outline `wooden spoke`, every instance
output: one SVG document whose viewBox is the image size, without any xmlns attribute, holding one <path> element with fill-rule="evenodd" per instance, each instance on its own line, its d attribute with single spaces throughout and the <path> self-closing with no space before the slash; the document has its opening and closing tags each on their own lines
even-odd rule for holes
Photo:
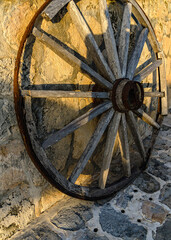
<svg viewBox="0 0 171 240">
<path fill-rule="evenodd" d="M 113 82 L 115 81 L 115 78 L 105 59 L 98 46 L 90 29 L 81 13 L 73 0 L 71 0 L 68 5 L 68 11 L 73 21 L 86 45 L 91 54 L 96 65 L 101 74 L 110 81 Z"/>
<path fill-rule="evenodd" d="M 117 134 L 114 145 L 113 155 L 117 155 L 117 152 L 119 155 L 119 135 L 117 132 Z"/>
<path fill-rule="evenodd" d="M 141 32 L 137 42 L 134 50 L 130 60 L 128 64 L 126 77 L 130 79 L 131 80 L 133 79 L 135 72 L 136 69 L 142 52 L 145 42 L 147 38 L 148 33 L 148 29 L 146 28 L 144 28 Z"/>
<path fill-rule="evenodd" d="M 161 97 L 161 98 L 165 97 L 165 92 L 144 92 L 144 97 Z"/>
<path fill-rule="evenodd" d="M 107 51 L 108 61 L 109 65 L 113 72 L 117 80 L 118 79 L 122 77 L 121 72 L 121 70 L 118 55 L 114 34 L 111 22 L 107 5 L 106 0 L 99 0 L 100 12 L 101 20 L 101 24 L 104 38 L 106 50 Z"/>
<path fill-rule="evenodd" d="M 65 60 L 75 64 L 82 70 L 90 76 L 93 77 L 94 81 L 101 86 L 107 89 L 112 89 L 112 84 L 105 79 L 86 64 L 79 59 L 75 56 L 65 49 L 59 44 L 48 36 L 47 34 L 43 33 L 36 28 L 34 27 L 32 34 L 39 40 L 43 43 L 47 45 L 51 50 L 55 52 L 60 56 L 65 59 Z"/>
<path fill-rule="evenodd" d="M 102 166 L 99 181 L 99 187 L 102 189 L 104 189 L 106 185 L 108 175 L 111 162 L 113 154 L 115 144 L 115 140 L 116 138 L 119 125 L 121 117 L 121 113 L 115 112 L 114 116 L 110 124 L 108 131 L 104 154 Z"/>
<path fill-rule="evenodd" d="M 134 139 L 134 141 L 136 145 L 143 160 L 145 161 L 146 155 L 143 143 L 139 132 L 137 123 L 133 114 L 130 110 L 126 115 L 127 122 L 132 135 Z"/>
<path fill-rule="evenodd" d="M 152 58 L 149 59 L 143 63 L 143 64 L 138 67 L 137 68 L 135 71 L 135 75 L 139 74 L 141 70 L 142 70 L 147 67 L 151 62 L 152 64 Z"/>
<path fill-rule="evenodd" d="M 89 92 L 65 91 L 47 90 L 22 90 L 22 92 L 21 93 L 23 97 L 27 96 L 31 96 L 33 98 L 100 98 L 105 99 L 109 98 L 109 93 L 107 92 Z"/>
<path fill-rule="evenodd" d="M 142 110 L 138 109 L 140 110 L 134 111 L 134 112 L 137 116 L 141 118 L 142 120 L 155 128 L 160 129 L 160 125 L 156 122 L 147 114 Z"/>
<path fill-rule="evenodd" d="M 119 41 L 118 51 L 120 63 L 122 75 L 122 77 L 125 77 L 126 73 L 127 64 L 128 54 L 129 45 L 130 37 L 130 25 L 131 17 L 132 5 L 131 3 L 127 3 L 125 6 L 122 23 L 120 36 Z"/>
<path fill-rule="evenodd" d="M 48 20 L 52 20 L 59 11 L 60 9 L 61 11 L 62 7 L 63 7 L 71 0 L 53 0 L 45 9 L 42 14 L 42 16 L 46 18 Z"/>
<path fill-rule="evenodd" d="M 162 60 L 160 59 L 158 60 L 157 60 L 151 64 L 147 67 L 145 68 L 138 74 L 133 78 L 134 81 L 138 81 L 140 82 L 153 72 L 162 64 Z"/>
<path fill-rule="evenodd" d="M 123 166 L 124 168 L 125 176 L 129 177 L 131 174 L 130 158 L 129 149 L 128 139 L 127 130 L 126 118 L 124 113 L 123 112 L 119 128 L 119 143 L 121 154 Z"/>
<path fill-rule="evenodd" d="M 100 119 L 97 127 L 85 150 L 82 155 L 76 167 L 73 171 L 69 179 L 72 183 L 76 183 L 75 182 L 79 176 L 82 172 L 97 146 L 102 136 L 111 120 L 114 113 L 114 112 L 113 108 L 106 113 L 102 115 Z"/>
<path fill-rule="evenodd" d="M 77 129 L 84 125 L 93 119 L 106 111 L 112 107 L 112 103 L 108 101 L 108 102 L 103 103 L 93 109 L 81 116 L 76 119 L 67 125 L 62 129 L 54 133 L 47 138 L 42 145 L 43 148 L 45 149 L 51 146 L 56 143 L 60 140 L 62 139 L 73 132 Z"/>
</svg>

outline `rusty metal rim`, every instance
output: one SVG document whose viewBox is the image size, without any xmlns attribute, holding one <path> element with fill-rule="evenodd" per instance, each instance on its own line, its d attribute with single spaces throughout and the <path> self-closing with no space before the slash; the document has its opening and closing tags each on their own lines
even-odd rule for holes
<svg viewBox="0 0 171 240">
<path fill-rule="evenodd" d="M 139 170 L 140 171 L 134 173 L 131 178 L 125 179 L 125 178 L 121 181 L 119 185 L 120 187 L 114 192 L 107 192 L 102 196 L 95 197 L 81 196 L 75 193 L 73 193 L 64 188 L 63 186 L 56 182 L 41 163 L 35 153 L 32 146 L 29 134 L 28 133 L 25 117 L 24 108 L 23 98 L 21 95 L 18 79 L 19 75 L 20 63 L 24 46 L 26 42 L 27 38 L 30 34 L 34 25 L 35 22 L 38 16 L 46 7 L 52 0 L 47 0 L 38 10 L 35 14 L 27 27 L 21 40 L 15 63 L 14 76 L 14 98 L 15 110 L 18 124 L 19 128 L 24 144 L 29 155 L 29 156 L 36 167 L 39 171 L 46 179 L 48 181 L 55 187 L 64 193 L 69 195 L 75 197 L 88 200 L 95 200 L 102 199 L 108 197 L 112 195 L 129 184 L 136 178 L 139 173 L 145 169 L 147 163 L 141 167 L 143 168 Z M 108 186 L 110 187 L 108 188 L 112 190 L 112 186 Z"/>
</svg>

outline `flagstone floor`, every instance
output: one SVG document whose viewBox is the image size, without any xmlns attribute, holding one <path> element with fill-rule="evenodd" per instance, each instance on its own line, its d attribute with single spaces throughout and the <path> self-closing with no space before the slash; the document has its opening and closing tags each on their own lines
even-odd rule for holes
<svg viewBox="0 0 171 240">
<path fill-rule="evenodd" d="M 32 222 L 27 228 L 14 235 L 11 239 L 16 240 L 35 240 L 39 239 L 44 240 L 115 240 L 171 240 L 171 110 L 169 116 L 165 117 L 163 122 L 152 153 L 148 169 L 135 180 L 134 183 L 110 199 L 94 202 L 90 202 L 67 197 L 65 198 Z"/>
</svg>

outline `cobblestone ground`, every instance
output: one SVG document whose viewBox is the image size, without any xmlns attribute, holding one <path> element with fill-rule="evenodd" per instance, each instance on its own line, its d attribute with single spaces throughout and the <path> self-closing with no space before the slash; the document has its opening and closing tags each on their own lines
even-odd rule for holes
<svg viewBox="0 0 171 240">
<path fill-rule="evenodd" d="M 171 240 L 171 110 L 170 113 L 164 120 L 155 144 L 148 169 L 135 180 L 135 182 L 123 191 L 119 192 L 114 198 L 103 201 L 91 202 L 66 197 L 61 201 L 32 222 L 27 228 L 14 235 L 11 239 L 20 240 L 34 240 L 38 239 L 45 240 L 91 240 L 89 239 L 98 240 L 146 240 Z"/>
</svg>

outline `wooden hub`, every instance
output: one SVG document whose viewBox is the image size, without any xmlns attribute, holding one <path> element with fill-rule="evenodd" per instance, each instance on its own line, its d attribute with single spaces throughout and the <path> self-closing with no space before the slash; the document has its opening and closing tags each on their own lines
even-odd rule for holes
<svg viewBox="0 0 171 240">
<path fill-rule="evenodd" d="M 113 106 L 116 111 L 122 112 L 126 112 L 132 110 L 136 110 L 140 108 L 143 103 L 144 97 L 144 91 L 142 85 L 138 82 L 132 81 L 128 79 L 124 78 L 120 79 L 117 79 L 114 84 L 113 86 L 112 95 L 112 100 Z"/>
</svg>

